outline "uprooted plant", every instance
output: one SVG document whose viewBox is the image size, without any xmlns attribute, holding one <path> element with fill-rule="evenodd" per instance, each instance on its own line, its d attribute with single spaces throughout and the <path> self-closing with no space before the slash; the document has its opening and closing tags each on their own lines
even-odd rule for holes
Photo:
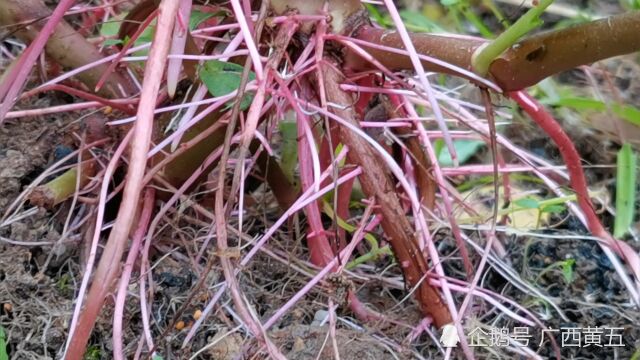
<svg viewBox="0 0 640 360">
<path fill-rule="evenodd" d="M 391 252 L 423 314 L 439 329 L 453 325 L 463 339 L 462 322 L 473 296 L 483 296 L 476 289 L 489 251 L 500 251 L 495 229 L 500 202 L 497 184 L 492 225 L 484 231 L 487 241 L 481 257 L 471 255 L 453 212 L 461 200 L 452 193 L 437 159 L 433 134 L 442 139 L 456 165 L 456 151 L 445 116 L 492 145 L 494 182 L 501 178 L 508 189 L 509 177 L 500 171 L 500 151 L 512 151 L 559 196 L 565 195 L 556 182 L 536 168 L 544 161 L 521 152 L 495 131 L 492 97 L 506 96 L 514 100 L 556 144 L 566 164 L 577 205 L 573 208 L 616 267 L 634 302 L 639 305 L 640 260 L 630 246 L 612 237 L 602 225 L 592 205 L 578 153 L 571 141 L 549 112 L 524 90 L 554 73 L 640 49 L 640 12 L 631 12 L 555 31 L 528 35 L 550 1 L 542 1 L 493 42 L 471 37 L 407 32 L 392 1 L 383 1 L 398 29 L 389 31 L 373 25 L 359 0 L 306 1 L 294 0 L 207 2 L 146 0 L 129 10 L 107 47 L 110 54 L 104 55 L 61 18 L 75 1 L 62 0 L 51 15 L 39 0 L 0 2 L 0 22 L 14 27 L 13 33 L 30 44 L 6 73 L 0 86 L 0 122 L 17 115 L 9 111 L 16 101 L 44 91 L 61 91 L 86 100 L 85 107 L 110 106 L 114 114 L 132 116 L 110 122 L 103 113 L 93 115 L 81 148 L 75 153 L 82 161 L 55 179 L 34 189 L 30 195 L 31 202 L 50 207 L 70 198 L 78 201 L 78 192 L 91 184 L 93 191 L 82 195 L 82 199 L 93 197 L 92 218 L 83 228 L 91 245 L 65 352 L 66 359 L 81 359 L 95 323 L 110 293 L 115 294 L 114 357 L 123 358 L 122 315 L 134 266 L 140 267 L 140 309 L 148 314 L 149 254 L 164 217 L 179 203 L 187 204 L 196 216 L 213 225 L 195 260 L 203 275 L 219 262 L 226 278 L 186 341 L 190 338 L 227 289 L 240 319 L 272 358 L 284 358 L 265 332 L 302 296 L 329 273 L 338 274 Z M 311 263 L 321 269 L 309 284 L 263 324 L 246 304 L 235 276 L 287 220 L 302 210 L 306 219 L 306 244 Z M 265 182 L 282 210 L 282 216 L 243 253 L 228 233 L 242 237 L 242 214 L 247 206 L 244 194 Z M 484 106 L 471 109 L 438 92 L 430 82 L 427 71 L 462 77 L 475 85 L 483 95 Z M 445 272 L 431 232 L 443 223 L 451 229 L 465 275 L 456 282 Z M 21 94 L 25 80 L 43 49 L 53 61 L 70 71 Z M 119 191 L 123 198 L 99 259 L 97 255 L 103 228 L 105 204 Z M 350 308 L 362 321 L 383 320 L 385 316 L 365 307 L 351 287 L 345 294 Z M 89 148 L 105 145 L 106 127 L 114 127 L 110 139 L 114 147 L 108 165 L 100 169 Z M 144 346 L 149 355 L 157 351 L 164 336 L 152 337 L 147 318 L 144 322 Z M 111 187 L 113 173 L 126 162 L 126 180 Z M 519 309 L 512 316 L 529 325 L 537 320 Z M 147 29 L 153 29 L 153 42 L 139 41 Z M 21 207 L 20 199 L 5 213 L 5 220 Z M 455 304 L 452 291 L 466 294 L 462 304 Z M 209 196 L 191 197 L 192 189 L 205 189 Z M 228 226 L 232 216 L 240 216 L 238 228 Z M 380 226 L 387 246 L 373 235 Z M 358 212 L 359 224 L 346 223 Z M 470 359 L 474 353 L 465 345 L 462 349 Z M 354 258 L 355 247 L 368 251 Z M 366 210 L 354 211 L 353 200 Z M 197 10 L 200 21 L 190 21 Z M 140 89 L 135 78 L 143 74 Z M 207 279 L 202 275 L 196 289 Z M 207 245 L 215 237 L 216 246 Z"/>
</svg>

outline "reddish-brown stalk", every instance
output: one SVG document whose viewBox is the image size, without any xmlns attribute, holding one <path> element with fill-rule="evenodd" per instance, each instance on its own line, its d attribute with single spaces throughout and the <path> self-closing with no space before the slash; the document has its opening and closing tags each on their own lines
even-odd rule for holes
<svg viewBox="0 0 640 360">
<path fill-rule="evenodd" d="M 494 80 L 503 91 L 520 90 L 533 85 L 551 75 L 600 60 L 640 50 L 640 11 L 632 11 L 602 19 L 577 25 L 564 29 L 549 31 L 527 37 L 513 46 L 492 62 L 488 77 Z M 466 70 L 472 70 L 472 57 L 475 50 L 486 40 L 470 37 L 419 33 L 410 36 L 419 54 L 429 56 Z M 380 29 L 369 26 L 362 26 L 352 34 L 354 38 L 390 48 L 385 50 L 368 46 L 368 52 L 385 66 L 393 70 L 411 70 L 414 66 L 404 50 L 402 39 L 396 31 Z M 351 51 L 346 54 L 347 66 L 360 70 L 370 68 L 369 64 L 361 59 L 357 53 Z M 424 59 L 423 64 L 429 71 L 460 75 L 451 69 Z"/>
<path fill-rule="evenodd" d="M 297 124 L 298 146 L 298 153 L 300 174 L 299 174 L 302 191 L 308 191 L 314 182 L 312 159 L 311 146 L 315 147 L 315 143 L 310 124 L 311 120 L 300 108 L 293 96 L 286 83 L 278 76 L 274 76 L 275 80 L 280 84 L 280 89 L 283 95 L 292 107 L 296 114 Z M 309 248 L 311 261 L 316 265 L 323 266 L 328 263 L 332 259 L 334 255 L 330 245 L 321 220 L 321 216 L 318 203 L 313 203 L 305 207 L 304 211 L 307 217 L 308 224 L 310 230 L 307 235 L 307 245 Z"/>
<path fill-rule="evenodd" d="M 430 211 L 434 209 L 435 205 L 435 201 L 437 184 L 432 174 L 432 165 L 427 155 L 423 150 L 417 137 L 409 136 L 413 134 L 413 129 L 408 127 L 400 127 L 395 130 L 400 136 L 407 136 L 406 145 L 408 150 L 415 164 L 416 182 L 421 197 L 422 202 Z M 390 102 L 384 102 L 386 111 L 390 118 L 403 118 L 408 115 L 403 110 L 403 100 L 398 96 L 390 93 L 389 98 Z"/>
<path fill-rule="evenodd" d="M 366 194 L 373 197 L 378 205 L 377 211 L 382 217 L 382 226 L 389 240 L 409 286 L 417 288 L 415 294 L 424 313 L 432 317 L 437 327 L 441 327 L 452 322 L 450 313 L 439 294 L 423 277 L 429 272 L 429 267 L 423 254 L 419 248 L 411 222 L 407 219 L 399 199 L 386 169 L 381 163 L 367 142 L 348 128 L 341 126 L 340 131 L 341 140 L 349 149 L 348 157 L 350 161 L 366 169 L 359 179 Z M 331 111 L 339 117 L 359 128 L 357 116 L 350 105 L 353 101 L 352 97 L 340 88 L 340 84 L 344 81 L 344 77 L 330 64 L 330 60 L 326 60 L 320 65 L 325 81 L 327 99 L 330 103 L 339 105 L 331 107 Z"/>
<path fill-rule="evenodd" d="M 50 91 L 60 91 L 76 97 L 91 101 L 95 101 L 110 107 L 121 111 L 129 115 L 135 115 L 136 113 L 135 109 L 128 105 L 135 104 L 138 100 L 131 100 L 121 99 L 121 101 L 115 101 L 65 85 L 57 84 L 53 84 L 51 85 L 47 85 L 25 93 L 19 98 L 23 99 L 28 96 L 32 96 L 38 93 Z"/>
<path fill-rule="evenodd" d="M 143 179 L 146 168 L 147 157 L 153 126 L 153 113 L 164 71 L 166 58 L 169 50 L 170 36 L 177 11 L 177 1 L 165 0 L 160 4 L 158 22 L 146 69 L 141 97 L 137 115 L 137 122 L 134 129 L 134 135 L 131 143 L 130 162 L 122 202 L 116 219 L 94 277 L 85 308 L 80 317 L 66 354 L 66 359 L 79 359 L 83 356 L 86 345 L 98 314 L 116 276 L 120 269 L 120 262 L 130 230 L 138 212 L 138 204 L 143 186 Z"/>
</svg>

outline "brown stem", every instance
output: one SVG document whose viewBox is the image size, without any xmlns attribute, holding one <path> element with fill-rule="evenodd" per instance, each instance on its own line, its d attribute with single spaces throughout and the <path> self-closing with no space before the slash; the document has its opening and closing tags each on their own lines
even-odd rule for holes
<svg viewBox="0 0 640 360">
<path fill-rule="evenodd" d="M 72 69 L 103 59 L 103 57 L 93 44 L 89 43 L 80 33 L 63 20 L 56 27 L 52 35 L 48 40 L 45 48 L 46 52 L 52 59 L 65 68 Z M 14 34 L 24 42 L 31 42 L 37 35 L 46 22 L 46 20 L 51 13 L 48 7 L 40 0 L 0 0 L 0 24 L 7 27 Z M 129 77 L 119 72 L 115 72 L 107 80 L 99 95 L 112 98 L 118 98 L 131 95 L 137 92 Z M 75 76 L 91 89 L 95 87 L 102 73 L 106 70 L 108 65 L 103 64 L 85 71 Z"/>
<path fill-rule="evenodd" d="M 416 183 L 420 193 L 421 202 L 428 209 L 432 211 L 435 207 L 437 184 L 432 174 L 432 165 L 430 160 L 422 147 L 419 138 L 413 135 L 413 129 L 406 127 L 400 127 L 394 130 L 399 135 L 406 138 L 405 142 L 407 149 L 410 154 L 414 164 Z M 400 99 L 394 95 L 390 97 L 390 101 L 383 101 L 387 113 L 390 117 L 399 118 L 407 115 L 400 111 L 401 107 Z"/>
<path fill-rule="evenodd" d="M 545 32 L 527 37 L 494 60 L 489 70 L 489 77 L 493 80 L 505 91 L 519 90 L 534 85 L 550 75 L 604 59 L 640 50 L 640 11 L 634 11 L 577 25 L 564 29 Z M 472 55 L 485 40 L 465 37 L 461 38 L 422 33 L 410 35 L 418 53 L 438 59 L 467 70 L 472 70 Z M 403 43 L 398 33 L 368 26 L 362 26 L 352 35 L 357 39 L 397 49 L 404 49 Z M 367 48 L 370 54 L 385 66 L 393 70 L 411 70 L 413 66 L 409 57 L 386 50 Z M 370 65 L 352 51 L 348 51 L 346 57 L 348 66 L 357 70 L 369 69 Z M 430 71 L 454 74 L 452 70 L 423 59 L 424 66 Z"/>
<path fill-rule="evenodd" d="M 634 52 L 640 50 L 640 11 L 634 11 L 590 22 L 584 23 L 561 30 L 545 32 L 528 37 L 507 51 L 494 61 L 490 68 L 490 72 L 496 83 L 506 91 L 519 90 L 533 85 L 547 77 L 560 72 L 608 58 Z"/>
<path fill-rule="evenodd" d="M 365 194 L 369 197 L 373 197 L 378 205 L 377 211 L 382 217 L 381 224 L 385 233 L 389 238 L 393 251 L 402 270 L 408 285 L 412 287 L 417 286 L 415 294 L 424 314 L 432 317 L 437 327 L 441 327 L 452 322 L 450 313 L 437 292 L 428 282 L 423 279 L 429 270 L 427 262 L 419 248 L 412 225 L 405 214 L 402 205 L 386 168 L 366 141 L 346 127 L 340 126 L 340 135 L 343 142 L 349 149 L 348 157 L 350 162 L 357 164 L 364 170 L 359 179 Z M 356 112 L 348 105 L 353 103 L 352 96 L 340 89 L 340 83 L 344 82 L 344 77 L 328 63 L 321 63 L 321 69 L 325 82 L 327 101 L 334 104 L 344 104 L 344 107 L 334 106 L 330 108 L 333 113 L 359 128 Z"/>
<path fill-rule="evenodd" d="M 429 56 L 467 70 L 471 70 L 471 57 L 476 48 L 484 43 L 483 39 L 463 38 L 453 38 L 448 36 L 423 33 L 412 33 L 411 38 L 418 53 L 424 55 Z M 355 39 L 399 50 L 404 50 L 403 42 L 398 32 L 372 27 L 365 24 L 352 34 Z M 373 48 L 359 43 L 377 60 L 386 67 L 392 70 L 412 70 L 413 66 L 408 56 L 387 50 Z M 346 65 L 357 70 L 365 70 L 373 67 L 352 51 L 347 49 L 346 60 Z M 424 70 L 451 74 L 452 70 L 429 61 L 423 60 Z"/>
</svg>

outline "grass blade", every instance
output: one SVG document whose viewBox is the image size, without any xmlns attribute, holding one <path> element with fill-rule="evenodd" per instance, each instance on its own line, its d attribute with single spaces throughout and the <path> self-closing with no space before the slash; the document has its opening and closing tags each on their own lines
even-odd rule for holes
<svg viewBox="0 0 640 360">
<path fill-rule="evenodd" d="M 637 156 L 628 143 L 622 147 L 618 153 L 617 162 L 616 204 L 616 214 L 614 228 L 614 236 L 618 238 L 622 237 L 628 230 L 632 223 L 634 218 L 636 185 L 637 161 Z"/>
</svg>

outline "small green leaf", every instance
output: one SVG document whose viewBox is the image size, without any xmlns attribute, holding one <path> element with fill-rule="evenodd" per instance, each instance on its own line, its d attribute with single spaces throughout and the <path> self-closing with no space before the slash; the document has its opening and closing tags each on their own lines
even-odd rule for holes
<svg viewBox="0 0 640 360">
<path fill-rule="evenodd" d="M 113 17 L 108 21 L 101 23 L 100 30 L 100 35 L 108 38 L 117 36 L 121 26 L 123 20 L 127 13 L 122 13 Z"/>
<path fill-rule="evenodd" d="M 139 46 L 144 44 L 149 43 L 153 40 L 153 38 L 155 31 L 155 25 L 156 21 L 154 20 L 144 30 L 135 41 L 134 46 Z M 149 49 L 143 49 L 134 53 L 135 56 L 145 56 L 149 54 Z M 122 44 L 126 45 L 132 40 L 127 34 L 123 40 L 122 38 Z"/>
<path fill-rule="evenodd" d="M 198 26 L 199 25 L 208 19 L 213 17 L 216 16 L 216 13 L 208 12 L 204 12 L 196 10 L 192 10 L 189 23 L 189 28 L 191 31 L 195 30 Z"/>
<path fill-rule="evenodd" d="M 540 210 L 540 212 L 545 213 L 561 213 L 565 211 L 566 211 L 566 207 L 564 205 L 560 205 L 559 204 L 555 205 L 551 205 L 543 206 Z"/>
<path fill-rule="evenodd" d="M 136 46 L 139 45 L 152 42 L 155 31 L 156 26 L 154 21 L 142 32 L 136 41 Z"/>
<path fill-rule="evenodd" d="M 515 204 L 522 208 L 529 209 L 538 209 L 539 207 L 539 203 L 537 200 L 530 198 L 523 198 L 514 201 Z"/>
<path fill-rule="evenodd" d="M 610 108 L 613 113 L 629 123 L 640 126 L 640 110 L 632 106 L 613 103 L 608 105 L 604 102 L 593 99 L 578 97 L 565 97 L 557 100 L 553 105 L 570 107 L 578 111 L 585 111 L 590 110 L 603 112 Z"/>
<path fill-rule="evenodd" d="M 224 96 L 238 89 L 241 81 L 243 71 L 243 67 L 237 64 L 215 60 L 211 60 L 205 62 L 199 73 L 200 78 L 212 95 L 216 97 Z M 252 102 L 253 95 L 249 94 L 245 94 L 240 105 L 242 110 L 246 110 Z M 255 73 L 249 72 L 249 80 L 255 80 Z"/>
<path fill-rule="evenodd" d="M 348 223 L 343 219 L 337 216 L 337 225 L 343 229 L 350 233 L 354 233 L 358 228 Z M 365 239 L 369 244 L 371 248 L 371 251 L 376 251 L 380 248 L 377 239 L 373 235 L 369 233 L 365 233 L 364 236 Z M 323 201 L 323 212 L 327 215 L 332 219 L 335 217 L 335 213 L 332 207 L 327 201 Z"/>
<path fill-rule="evenodd" d="M 460 0 L 440 0 L 440 2 L 443 6 L 448 7 L 457 5 L 462 1 Z"/>
<path fill-rule="evenodd" d="M 486 144 L 482 141 L 478 140 L 454 140 L 453 144 L 459 159 L 459 163 L 463 164 L 469 160 L 472 156 L 476 154 L 479 149 Z M 443 146 L 440 151 L 436 151 L 438 158 L 439 163 L 443 166 L 453 166 L 453 162 L 447 147 Z"/>
<path fill-rule="evenodd" d="M 567 284 L 569 284 L 573 281 L 574 275 L 574 271 L 575 259 L 568 259 L 566 260 L 561 262 L 561 270 L 564 278 Z"/>
<path fill-rule="evenodd" d="M 223 17 L 231 15 L 227 10 L 223 10 L 212 12 L 206 12 L 195 10 L 193 10 L 190 17 L 189 28 L 192 32 L 194 30 L 205 21 L 213 17 Z"/>
<path fill-rule="evenodd" d="M 618 153 L 617 160 L 616 198 L 616 214 L 614 226 L 614 236 L 618 238 L 622 237 L 628 230 L 632 224 L 634 219 L 636 185 L 637 163 L 637 156 L 632 149 L 630 145 L 626 142 L 622 147 Z"/>
<path fill-rule="evenodd" d="M 152 360 L 163 360 L 163 357 L 160 355 L 156 353 L 155 352 L 152 356 Z"/>
<path fill-rule="evenodd" d="M 101 24 L 100 31 L 100 35 L 105 37 L 104 45 L 108 46 L 128 43 L 129 39 L 117 39 L 123 20 L 128 14 L 125 12 L 113 17 L 108 21 Z M 139 45 L 153 41 L 152 40 L 155 29 L 155 20 L 141 33 L 134 45 Z M 135 53 L 139 56 L 147 54 L 149 50 L 144 50 Z"/>
<path fill-rule="evenodd" d="M 627 9 L 631 9 L 636 10 L 640 9 L 640 0 L 620 0 L 620 3 Z"/>
<path fill-rule="evenodd" d="M 298 156 L 297 145 L 297 123 L 293 120 L 285 119 L 279 123 L 279 129 L 282 137 L 281 158 L 281 167 L 285 175 L 290 180 L 288 181 L 293 182 L 293 176 L 297 161 Z"/>
<path fill-rule="evenodd" d="M 109 21 L 101 23 L 100 30 L 100 35 L 106 38 L 106 39 L 103 43 L 104 46 L 109 46 L 121 44 L 124 42 L 122 40 L 117 38 L 119 30 L 121 26 L 123 20 L 127 13 L 123 13 L 111 18 Z"/>
<path fill-rule="evenodd" d="M 441 139 L 436 139 L 434 142 L 434 151 L 437 158 L 439 159 L 445 144 L 444 145 L 444 141 Z"/>
<path fill-rule="evenodd" d="M 102 358 L 101 353 L 101 348 L 97 345 L 90 345 L 87 349 L 84 355 L 84 360 L 98 360 Z"/>
<path fill-rule="evenodd" d="M 405 10 L 401 10 L 400 14 L 405 24 L 410 30 L 418 32 L 444 32 L 444 30 L 434 22 L 421 13 Z"/>
<path fill-rule="evenodd" d="M 60 291 L 64 291 L 69 289 L 69 283 L 71 279 L 71 276 L 68 274 L 63 274 L 56 283 L 57 287 Z"/>
<path fill-rule="evenodd" d="M 386 20 L 382 14 L 378 9 L 377 7 L 372 4 L 364 4 L 369 13 L 369 14 L 378 24 L 383 25 L 386 23 Z"/>
<path fill-rule="evenodd" d="M 103 43 L 104 46 L 107 46 L 118 45 L 123 43 L 123 41 L 118 39 L 106 39 Z"/>
</svg>

